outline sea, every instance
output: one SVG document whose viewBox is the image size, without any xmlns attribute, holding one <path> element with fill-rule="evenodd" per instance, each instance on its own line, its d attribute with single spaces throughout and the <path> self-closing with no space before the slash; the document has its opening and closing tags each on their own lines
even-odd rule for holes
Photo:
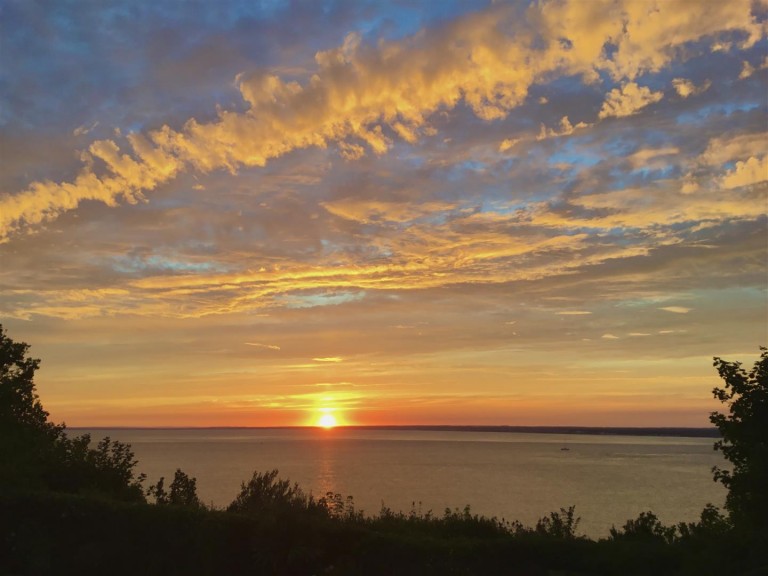
<svg viewBox="0 0 768 576">
<path fill-rule="evenodd" d="M 146 487 L 164 476 L 168 487 L 177 468 L 197 479 L 198 496 L 206 503 L 221 508 L 226 507 L 253 473 L 279 469 L 279 477 L 299 484 L 304 491 L 318 497 L 331 493 L 352 497 L 354 508 L 372 516 L 385 507 L 395 511 L 442 514 L 446 508 L 463 510 L 469 504 L 471 513 L 534 525 L 540 517 L 573 505 L 581 520 L 577 531 L 592 538 L 607 537 L 612 526 L 620 527 L 643 511 L 652 511 L 666 524 L 698 520 L 705 504 L 723 505 L 727 491 L 712 479 L 712 466 L 726 464 L 720 453 L 713 450 L 713 438 L 690 437 L 501 432 L 497 431 L 280 428 L 221 429 L 69 429 L 70 436 L 89 432 L 95 441 L 106 436 L 130 444 L 138 461 L 135 471 L 147 474 Z"/>
</svg>

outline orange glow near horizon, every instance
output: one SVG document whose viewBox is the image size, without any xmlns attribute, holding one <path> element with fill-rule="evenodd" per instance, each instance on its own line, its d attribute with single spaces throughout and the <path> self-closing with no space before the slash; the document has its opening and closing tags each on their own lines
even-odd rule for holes
<svg viewBox="0 0 768 576">
<path fill-rule="evenodd" d="M 68 402 L 63 388 L 60 393 L 43 377 L 40 382 L 40 394 L 53 422 L 64 422 L 71 427 L 301 427 L 326 428 L 333 418 L 335 427 L 405 425 L 476 425 L 657 426 L 682 426 L 703 427 L 708 425 L 707 415 L 717 407 L 714 399 L 698 392 L 703 388 L 717 385 L 717 376 L 691 370 L 704 384 L 691 385 L 684 395 L 685 409 L 676 408 L 677 399 L 665 399 L 663 384 L 654 381 L 651 374 L 644 374 L 644 385 L 651 393 L 644 395 L 617 394 L 605 389 L 597 392 L 572 391 L 565 401 L 569 388 L 529 377 L 528 390 L 523 390 L 523 375 L 509 376 L 510 380 L 517 383 L 517 396 L 498 392 L 491 396 L 461 394 L 459 390 L 449 391 L 445 379 L 442 394 L 422 395 L 396 395 L 384 386 L 370 385 L 363 391 L 347 394 L 343 391 L 318 394 L 301 392 L 293 396 L 284 396 L 273 400 L 268 396 L 220 396 L 215 403 L 206 398 L 195 402 L 166 398 L 118 399 L 94 398 L 87 402 Z M 547 394 L 536 392 L 548 383 Z M 427 388 L 431 383 L 423 382 L 422 387 Z"/>
</svg>

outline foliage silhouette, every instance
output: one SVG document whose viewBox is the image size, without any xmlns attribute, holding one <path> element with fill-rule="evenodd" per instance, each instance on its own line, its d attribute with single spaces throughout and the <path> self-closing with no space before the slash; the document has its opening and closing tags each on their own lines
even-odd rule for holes
<svg viewBox="0 0 768 576">
<path fill-rule="evenodd" d="M 553 512 L 548 516 L 538 520 L 535 530 L 537 534 L 562 539 L 575 539 L 577 536 L 576 532 L 581 519 L 575 516 L 575 505 L 568 508 L 561 508 L 559 512 Z"/>
<path fill-rule="evenodd" d="M 200 508 L 204 507 L 197 494 L 196 489 L 196 478 L 190 477 L 180 469 L 176 469 L 174 478 L 170 486 L 170 492 L 166 491 L 164 484 L 164 477 L 161 477 L 157 483 L 150 486 L 145 494 L 154 498 L 155 504 L 160 505 L 167 505 Z"/>
<path fill-rule="evenodd" d="M 289 480 L 278 479 L 279 471 L 276 469 L 263 473 L 256 471 L 247 483 L 242 483 L 240 492 L 232 503 L 228 506 L 227 511 L 244 514 L 256 514 L 267 511 L 281 510 L 310 511 L 326 515 L 328 509 L 325 503 L 317 501 L 310 495 L 306 495 L 297 483 L 292 484 Z"/>
<path fill-rule="evenodd" d="M 42 484 L 46 463 L 50 458 L 54 442 L 61 434 L 63 427 L 54 425 L 48 422 L 48 413 L 43 408 L 36 393 L 33 378 L 41 360 L 30 358 L 27 354 L 29 347 L 26 343 L 18 343 L 9 338 L 0 324 L 0 461 L 8 464 L 0 467 L 0 487 L 11 488 Z"/>
<path fill-rule="evenodd" d="M 649 511 L 640 513 L 637 519 L 633 519 L 627 520 L 622 529 L 619 530 L 613 527 L 609 531 L 611 539 L 616 540 L 625 539 L 645 541 L 657 541 L 670 544 L 676 541 L 677 528 L 674 526 L 667 526 L 663 525 L 656 515 Z"/>
<path fill-rule="evenodd" d="M 65 425 L 57 425 L 48 421 L 49 413 L 44 409 L 35 390 L 34 375 L 41 362 L 26 355 L 30 347 L 26 343 L 13 341 L 0 324 L 0 459 L 4 464 L 0 469 L 0 487 L 13 490 L 45 489 L 58 491 L 96 494 L 127 501 L 144 501 L 141 484 L 145 476 L 133 474 L 137 463 L 129 445 L 105 438 L 92 449 L 90 435 L 68 438 Z"/>
<path fill-rule="evenodd" d="M 728 407 L 728 414 L 713 412 L 709 419 L 720 431 L 723 438 L 715 443 L 715 449 L 721 451 L 726 459 L 732 464 L 732 470 L 713 467 L 714 479 L 721 482 L 728 490 L 726 507 L 735 526 L 747 530 L 768 533 L 768 349 L 761 347 L 761 355 L 749 372 L 745 371 L 739 362 L 728 362 L 718 357 L 714 357 L 714 365 L 724 382 L 724 388 L 714 388 L 713 395 Z"/>
<path fill-rule="evenodd" d="M 128 501 L 144 501 L 142 483 L 146 479 L 144 474 L 135 475 L 134 469 L 138 463 L 129 445 L 106 437 L 99 441 L 95 448 L 91 448 L 91 436 L 86 434 L 70 439 L 63 430 L 61 434 L 54 442 L 52 457 L 45 479 L 46 486 L 52 490 L 75 493 L 88 493 Z"/>
<path fill-rule="evenodd" d="M 729 518 L 722 513 L 719 509 L 710 503 L 705 506 L 701 513 L 699 522 L 691 523 L 680 522 L 676 527 L 679 532 L 678 540 L 695 539 L 699 538 L 714 539 L 721 539 L 729 533 L 733 527 Z"/>
<path fill-rule="evenodd" d="M 61 428 L 48 422 L 49 413 L 44 410 L 35 389 L 34 375 L 41 361 L 27 356 L 29 344 L 11 341 L 0 324 L 0 425 L 4 432 L 11 429 L 22 429 L 26 431 L 33 431 L 52 439 L 56 437 Z"/>
<path fill-rule="evenodd" d="M 326 511 L 329 516 L 336 519 L 349 520 L 360 520 L 364 518 L 363 512 L 356 509 L 353 496 L 349 495 L 345 498 L 341 493 L 327 492 L 325 496 L 320 498 L 318 502 Z"/>
</svg>

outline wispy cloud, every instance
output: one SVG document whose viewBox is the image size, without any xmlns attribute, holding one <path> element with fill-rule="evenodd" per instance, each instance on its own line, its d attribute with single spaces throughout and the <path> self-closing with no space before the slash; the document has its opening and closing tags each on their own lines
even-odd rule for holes
<svg viewBox="0 0 768 576">
<path fill-rule="evenodd" d="M 665 306 L 658 309 L 669 312 L 679 314 L 686 314 L 692 310 L 691 308 L 679 306 Z"/>
<path fill-rule="evenodd" d="M 246 342 L 243 344 L 250 346 L 262 349 L 276 351 L 280 351 L 281 347 L 276 345 L 266 344 L 251 342 Z"/>
</svg>

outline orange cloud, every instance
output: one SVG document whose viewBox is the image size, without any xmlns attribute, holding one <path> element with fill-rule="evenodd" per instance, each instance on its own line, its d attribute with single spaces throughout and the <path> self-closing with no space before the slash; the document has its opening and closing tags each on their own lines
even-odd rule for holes
<svg viewBox="0 0 768 576">
<path fill-rule="evenodd" d="M 619 89 L 617 88 L 610 91 L 598 115 L 601 119 L 613 117 L 622 117 L 632 115 L 641 109 L 649 105 L 657 102 L 661 100 L 663 96 L 663 92 L 652 92 L 648 87 L 640 86 L 633 82 L 628 82 Z"/>
<path fill-rule="evenodd" d="M 568 117 L 564 116 L 561 120 L 559 130 L 555 129 L 548 129 L 542 124 L 540 128 L 540 132 L 536 140 L 542 140 L 548 138 L 571 135 L 577 130 L 589 127 L 588 123 L 580 122 L 574 126 L 571 123 Z"/>
<path fill-rule="evenodd" d="M 453 209 L 456 205 L 443 202 L 390 202 L 375 200 L 366 200 L 349 198 L 341 200 L 321 203 L 324 208 L 333 214 L 343 218 L 364 223 L 375 221 L 406 222 L 436 213 Z"/>
<path fill-rule="evenodd" d="M 751 157 L 745 161 L 741 161 L 737 162 L 734 168 L 727 171 L 720 181 L 722 186 L 726 189 L 732 189 L 761 183 L 768 180 L 768 154 L 761 157 Z"/>
<path fill-rule="evenodd" d="M 697 86 L 689 80 L 682 78 L 675 78 L 672 82 L 674 88 L 680 97 L 687 98 L 693 95 L 697 95 L 708 90 L 711 85 L 711 81 L 708 80 L 699 86 Z"/>
</svg>

